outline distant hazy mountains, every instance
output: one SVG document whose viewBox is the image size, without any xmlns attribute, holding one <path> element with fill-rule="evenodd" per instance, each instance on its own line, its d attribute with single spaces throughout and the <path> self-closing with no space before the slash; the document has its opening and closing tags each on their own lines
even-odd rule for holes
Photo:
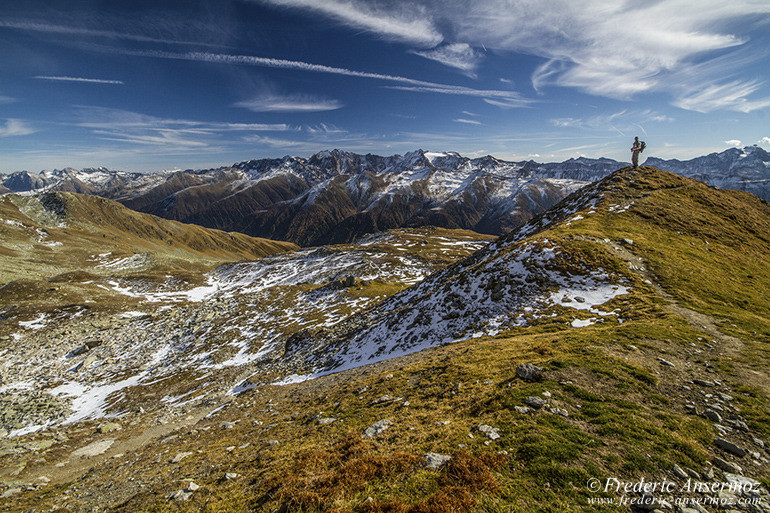
<svg viewBox="0 0 770 513">
<path fill-rule="evenodd" d="M 119 201 L 134 210 L 207 227 L 312 245 L 351 241 L 360 235 L 393 228 L 432 225 L 450 228 L 464 228 L 491 234 L 500 234 L 520 226 L 585 184 L 602 178 L 625 164 L 611 159 L 571 159 L 562 163 L 506 162 L 490 156 L 470 159 L 453 152 L 435 153 L 419 150 L 403 155 L 385 157 L 332 150 L 321 152 L 307 159 L 289 156 L 279 159 L 254 160 L 219 169 L 146 174 L 111 171 L 103 168 L 82 170 L 66 169 L 34 174 L 23 171 L 3 177 L 0 192 L 32 193 L 54 190 L 96 195 Z M 755 146 L 725 151 L 687 161 L 648 159 L 645 163 L 720 187 L 749 191 L 766 200 L 770 199 L 770 154 Z"/>
</svg>

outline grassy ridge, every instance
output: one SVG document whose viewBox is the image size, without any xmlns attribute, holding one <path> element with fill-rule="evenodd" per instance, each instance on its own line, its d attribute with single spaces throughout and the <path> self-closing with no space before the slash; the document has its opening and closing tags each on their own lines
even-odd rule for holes
<svg viewBox="0 0 770 513">
<path fill-rule="evenodd" d="M 603 199 L 579 213 L 584 218 L 554 224 L 529 239 L 548 239 L 565 249 L 564 271 L 579 262 L 624 275 L 633 289 L 602 307 L 619 315 L 585 328 L 570 328 L 575 312 L 565 308 L 526 327 L 433 349 L 387 362 L 286 387 L 260 386 L 238 397 L 216 415 L 180 432 L 178 437 L 92 469 L 77 485 L 95 496 L 108 493 L 114 480 L 128 474 L 141 477 L 144 487 L 111 505 L 118 511 L 245 511 L 404 512 L 619 511 L 618 507 L 592 505 L 586 483 L 590 478 L 658 481 L 671 478 L 674 464 L 706 475 L 715 456 L 738 463 L 768 486 L 768 464 L 736 459 L 714 448 L 717 431 L 707 419 L 686 413 L 686 402 L 704 408 L 704 392 L 690 382 L 694 379 L 719 380 L 724 385 L 714 389 L 728 393 L 752 433 L 733 432 L 735 442 L 751 448 L 751 437 L 770 438 L 770 381 L 768 375 L 770 331 L 770 243 L 770 206 L 749 194 L 720 190 L 652 168 L 623 169 L 598 185 Z M 19 509 L 55 503 L 67 486 L 19 499 Z M 515 377 L 515 366 L 529 361 L 544 368 L 544 380 L 530 384 Z M 549 406 L 566 412 L 519 413 L 528 396 L 547 397 Z M 441 470 L 426 469 L 422 456 L 430 451 L 453 456 Z M 393 426 L 373 439 L 362 439 L 363 430 L 380 419 L 392 420 Z M 202 487 L 181 503 L 165 496 L 183 487 L 189 479 Z M 499 428 L 501 437 L 493 442 L 475 428 L 481 423 Z M 194 453 L 177 464 L 170 459 L 183 450 Z M 331 424 L 319 424 L 320 418 L 336 418 Z M 376 403 L 386 393 L 394 400 Z"/>
</svg>

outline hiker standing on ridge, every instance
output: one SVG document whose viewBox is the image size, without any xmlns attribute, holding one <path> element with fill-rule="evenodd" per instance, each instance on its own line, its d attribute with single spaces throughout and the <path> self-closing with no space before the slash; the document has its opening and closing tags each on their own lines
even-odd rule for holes
<svg viewBox="0 0 770 513">
<path fill-rule="evenodd" d="M 640 152 L 643 150 L 643 144 L 639 141 L 639 137 L 637 136 L 631 148 L 632 156 L 632 164 L 634 169 L 638 168 L 638 161 Z"/>
</svg>

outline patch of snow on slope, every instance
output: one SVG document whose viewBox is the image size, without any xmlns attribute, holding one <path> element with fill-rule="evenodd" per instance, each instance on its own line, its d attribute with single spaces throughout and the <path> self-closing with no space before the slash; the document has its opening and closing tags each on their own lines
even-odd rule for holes
<svg viewBox="0 0 770 513">
<path fill-rule="evenodd" d="M 466 262 L 464 272 L 444 270 L 415 286 L 387 300 L 377 310 L 381 315 L 368 328 L 357 333 L 343 346 L 336 346 L 310 357 L 300 355 L 302 348 L 299 344 L 298 356 L 305 359 L 313 369 L 306 377 L 340 371 L 405 355 L 448 342 L 497 333 L 504 329 L 526 324 L 528 318 L 549 315 L 557 305 L 589 310 L 629 291 L 629 287 L 613 284 L 605 272 L 587 269 L 584 275 L 574 275 L 560 271 L 552 262 L 561 249 L 547 242 L 520 247 L 491 259 L 477 258 L 476 263 Z M 574 301 L 565 305 L 560 300 L 566 295 L 582 298 L 583 302 Z"/>
</svg>

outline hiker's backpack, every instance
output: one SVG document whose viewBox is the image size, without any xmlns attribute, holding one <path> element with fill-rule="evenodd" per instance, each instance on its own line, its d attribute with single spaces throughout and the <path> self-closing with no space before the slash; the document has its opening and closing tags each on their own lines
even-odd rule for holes
<svg viewBox="0 0 770 513">
<path fill-rule="evenodd" d="M 644 141 L 640 141 L 640 152 L 643 152 L 646 147 L 646 143 Z"/>
</svg>

